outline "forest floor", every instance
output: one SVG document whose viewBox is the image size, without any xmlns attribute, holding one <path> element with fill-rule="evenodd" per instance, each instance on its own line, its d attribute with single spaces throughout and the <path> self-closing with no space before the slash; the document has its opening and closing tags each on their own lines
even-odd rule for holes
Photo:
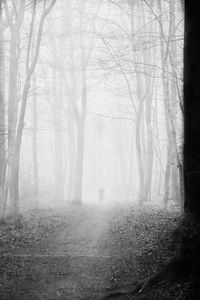
<svg viewBox="0 0 200 300">
<path fill-rule="evenodd" d="M 134 281 L 140 280 L 157 271 L 174 257 L 176 250 L 171 244 L 173 233 L 181 219 L 180 214 L 171 210 L 167 212 L 147 206 L 141 210 L 133 206 L 111 206 L 107 207 L 103 205 L 89 206 L 84 205 L 79 207 L 75 206 L 66 206 L 61 209 L 35 210 L 24 214 L 20 228 L 15 229 L 12 224 L 0 225 L 0 300 L 44 300 L 48 299 L 55 300 L 59 299 L 64 300 L 97 300 L 110 290 L 120 287 L 130 287 Z M 166 283 L 152 288 L 146 294 L 158 300 L 166 299 L 182 299 L 182 294 L 187 287 L 184 283 L 170 284 Z M 132 299 L 126 296 L 109 299 Z"/>
</svg>

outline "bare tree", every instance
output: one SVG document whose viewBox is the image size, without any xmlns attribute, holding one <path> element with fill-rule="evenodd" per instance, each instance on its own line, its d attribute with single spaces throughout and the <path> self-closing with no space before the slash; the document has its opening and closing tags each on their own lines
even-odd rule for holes
<svg viewBox="0 0 200 300">
<path fill-rule="evenodd" d="M 19 52 L 18 49 L 18 44 L 20 40 L 20 29 L 23 23 L 26 11 L 25 0 L 21 1 L 19 6 L 13 1 L 12 3 L 15 16 L 13 18 L 6 1 L 4 3 L 4 7 L 11 34 L 10 43 L 10 53 L 9 76 L 9 85 L 8 108 L 9 113 L 8 118 L 8 157 L 7 180 L 7 187 L 9 187 L 9 193 L 11 205 L 11 213 L 15 221 L 17 221 L 19 210 L 19 190 L 18 186 L 19 182 L 19 168 L 21 144 L 26 109 L 31 80 L 33 74 L 38 60 L 45 19 L 52 9 L 56 2 L 56 0 L 48 1 L 43 1 L 42 6 L 42 13 L 39 20 L 38 31 L 34 42 L 33 38 L 36 16 L 37 1 L 32 4 L 31 20 L 29 28 L 28 39 L 26 47 L 25 64 L 25 78 L 22 91 L 20 111 L 18 116 L 18 99 L 19 95 L 17 91 L 18 59 Z"/>
</svg>

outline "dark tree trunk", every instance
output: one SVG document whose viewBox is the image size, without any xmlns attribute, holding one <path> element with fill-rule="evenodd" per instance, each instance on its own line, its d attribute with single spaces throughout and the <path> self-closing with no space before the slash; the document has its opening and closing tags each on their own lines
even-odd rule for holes
<svg viewBox="0 0 200 300">
<path fill-rule="evenodd" d="M 200 36 L 199 32 L 200 24 L 199 10 L 197 1 L 185 0 L 185 36 L 184 59 L 184 173 L 185 195 L 185 211 L 190 213 L 200 221 Z"/>
</svg>

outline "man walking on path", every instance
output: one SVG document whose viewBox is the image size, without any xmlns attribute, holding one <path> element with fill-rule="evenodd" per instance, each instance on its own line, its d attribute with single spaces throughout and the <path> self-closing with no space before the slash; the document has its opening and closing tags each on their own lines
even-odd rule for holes
<svg viewBox="0 0 200 300">
<path fill-rule="evenodd" d="M 102 203 L 103 201 L 105 191 L 103 187 L 101 185 L 101 188 L 99 190 L 99 202 Z"/>
</svg>

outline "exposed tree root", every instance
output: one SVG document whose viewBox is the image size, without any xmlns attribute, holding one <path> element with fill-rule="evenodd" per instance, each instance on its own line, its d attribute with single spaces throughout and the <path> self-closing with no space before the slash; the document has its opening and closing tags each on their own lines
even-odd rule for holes
<svg viewBox="0 0 200 300">
<path fill-rule="evenodd" d="M 126 296 L 130 298 L 128 299 L 141 300 L 150 299 L 144 295 L 139 296 L 141 295 L 139 294 L 143 293 L 151 287 L 157 284 L 160 284 L 166 282 L 174 282 L 187 280 L 190 276 L 190 265 L 187 261 L 186 259 L 180 258 L 182 259 L 178 259 L 174 260 L 165 266 L 161 271 L 138 282 L 134 284 L 133 288 L 129 290 L 120 290 L 111 292 L 104 296 L 101 300 L 111 299 L 112 298 L 124 295 L 128 295 Z M 129 297 L 134 296 L 131 298 Z"/>
</svg>

